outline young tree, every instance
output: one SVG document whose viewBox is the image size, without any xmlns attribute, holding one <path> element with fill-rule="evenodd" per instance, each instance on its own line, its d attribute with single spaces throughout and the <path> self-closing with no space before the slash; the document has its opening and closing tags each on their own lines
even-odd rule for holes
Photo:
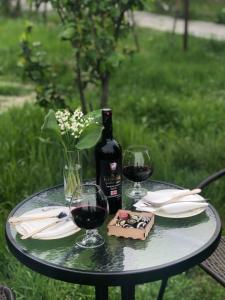
<svg viewBox="0 0 225 300">
<path fill-rule="evenodd" d="M 35 85 L 36 97 L 36 101 L 39 105 L 48 109 L 51 108 L 66 108 L 66 97 L 62 90 L 57 86 L 56 79 L 56 75 L 53 70 L 52 66 L 47 61 L 46 54 L 48 54 L 44 51 L 40 42 L 32 42 L 31 38 L 31 34 L 33 27 L 32 23 L 28 22 L 24 31 L 21 37 L 21 53 L 20 58 L 18 62 L 18 66 L 22 68 L 23 72 L 23 78 L 29 78 Z"/>
<path fill-rule="evenodd" d="M 100 94 L 99 107 L 106 107 L 108 103 L 109 91 L 109 84 L 112 73 L 118 68 L 127 55 L 135 51 L 135 47 L 128 47 L 121 43 L 122 38 L 126 37 L 129 32 L 133 30 L 134 22 L 132 22 L 128 16 L 128 12 L 132 12 L 135 9 L 143 9 L 142 0 L 106 0 L 102 1 L 84 0 L 28 0 L 39 5 L 48 1 L 56 11 L 63 26 L 63 30 L 61 33 L 61 40 L 69 41 L 74 51 L 74 64 L 75 84 L 79 93 L 82 111 L 86 114 L 88 110 L 92 110 L 93 106 L 91 102 L 87 100 L 87 88 L 90 86 L 97 88 Z M 24 58 L 26 62 L 26 70 L 33 69 L 37 66 L 32 63 L 32 59 L 28 59 L 27 53 L 22 48 Z M 137 38 L 133 32 L 136 46 L 138 45 Z M 41 67 L 43 70 L 43 63 Z"/>
<path fill-rule="evenodd" d="M 53 7 L 57 12 L 64 28 L 61 38 L 70 42 L 74 50 L 75 74 L 75 83 L 78 89 L 83 113 L 86 113 L 91 103 L 87 101 L 86 94 L 86 89 L 89 84 L 100 87 L 100 107 L 107 106 L 109 93 L 109 84 L 111 76 L 114 70 L 117 69 L 125 57 L 132 50 L 120 44 L 120 40 L 127 35 L 132 26 L 125 14 L 135 8 L 142 9 L 142 0 L 109 0 L 101 1 L 85 0 L 81 1 L 75 0 L 50 0 Z"/>
</svg>

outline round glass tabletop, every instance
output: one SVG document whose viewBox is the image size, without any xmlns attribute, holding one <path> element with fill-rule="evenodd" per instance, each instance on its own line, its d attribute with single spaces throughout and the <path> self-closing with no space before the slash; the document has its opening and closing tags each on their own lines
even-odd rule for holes
<svg viewBox="0 0 225 300">
<path fill-rule="evenodd" d="M 160 279 L 166 274 L 171 275 L 181 272 L 199 263 L 205 259 L 213 252 L 217 245 L 220 235 L 221 225 L 220 220 L 214 208 L 210 205 L 205 212 L 195 216 L 181 219 L 175 219 L 156 217 L 154 226 L 149 235 L 145 241 L 113 237 L 114 236 L 107 236 L 106 226 L 113 216 L 109 216 L 106 222 L 99 230 L 105 239 L 105 245 L 101 247 L 93 249 L 82 249 L 76 246 L 74 242 L 76 236 L 83 234 L 83 230 L 71 236 L 54 240 L 37 240 L 33 239 L 21 240 L 19 235 L 12 226 L 7 223 L 6 228 L 6 236 L 9 247 L 16 257 L 22 262 L 34 270 L 51 277 L 70 282 L 89 284 L 96 284 L 96 280 L 100 282 L 104 279 L 104 283 L 108 282 L 109 285 L 119 285 L 121 281 L 128 279 L 136 283 L 147 282 Z M 38 193 L 19 203 L 11 213 L 10 216 L 20 215 L 25 212 L 36 208 L 53 205 L 65 205 L 64 195 L 62 186 L 58 186 Z M 180 188 L 171 184 L 162 182 L 149 181 L 144 184 L 151 191 L 172 188 Z M 128 209 L 132 208 L 132 200 L 128 198 L 123 193 L 123 206 Z M 128 183 L 124 182 L 123 191 L 126 190 Z"/>
</svg>

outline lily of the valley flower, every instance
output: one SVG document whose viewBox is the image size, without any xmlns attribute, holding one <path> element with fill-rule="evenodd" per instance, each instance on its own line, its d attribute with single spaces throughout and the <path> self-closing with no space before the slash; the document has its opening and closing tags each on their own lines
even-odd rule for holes
<svg viewBox="0 0 225 300">
<path fill-rule="evenodd" d="M 56 112 L 51 109 L 45 117 L 44 122 L 42 126 L 42 131 L 47 133 L 51 133 L 51 138 L 54 136 L 57 142 L 59 142 L 65 151 L 77 149 L 78 150 L 90 149 L 97 143 L 101 136 L 103 128 L 99 121 L 101 114 L 101 110 L 92 111 L 85 115 L 82 112 L 80 108 L 79 108 L 72 112 L 68 110 L 59 110 Z"/>
<path fill-rule="evenodd" d="M 78 139 L 85 128 L 89 126 L 91 123 L 93 119 L 92 117 L 85 117 L 80 108 L 79 108 L 75 110 L 73 114 L 71 113 L 67 110 L 66 109 L 62 111 L 58 110 L 55 114 L 56 119 L 58 123 L 62 136 L 63 135 L 67 134 L 72 136 L 76 139 Z"/>
</svg>

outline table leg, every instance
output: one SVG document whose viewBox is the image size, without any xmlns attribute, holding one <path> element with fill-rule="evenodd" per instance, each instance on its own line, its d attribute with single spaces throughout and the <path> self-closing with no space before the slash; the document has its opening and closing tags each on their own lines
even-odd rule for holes
<svg viewBox="0 0 225 300">
<path fill-rule="evenodd" d="M 95 300 L 108 300 L 108 286 L 102 285 L 99 285 L 95 286 Z"/>
<path fill-rule="evenodd" d="M 162 281 L 159 293 L 157 299 L 158 300 L 163 300 L 163 298 L 167 284 L 168 280 L 168 278 L 164 278 Z"/>
<path fill-rule="evenodd" d="M 124 300 L 135 300 L 135 285 L 132 285 L 128 284 L 124 286 L 121 286 L 121 299 Z"/>
</svg>

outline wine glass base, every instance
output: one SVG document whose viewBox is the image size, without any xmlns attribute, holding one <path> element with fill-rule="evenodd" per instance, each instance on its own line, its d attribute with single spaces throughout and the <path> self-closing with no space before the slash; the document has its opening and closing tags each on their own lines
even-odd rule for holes
<svg viewBox="0 0 225 300">
<path fill-rule="evenodd" d="M 65 197 L 65 203 L 67 204 L 71 202 L 72 197 Z"/>
<path fill-rule="evenodd" d="M 129 188 L 131 189 L 127 189 L 125 193 L 129 198 L 137 199 L 135 200 L 137 201 L 143 197 L 147 194 L 148 190 L 144 188 Z"/>
<path fill-rule="evenodd" d="M 96 248 L 102 246 L 105 242 L 105 241 L 101 235 L 96 231 L 98 230 L 88 230 L 87 233 L 79 237 L 76 241 L 76 245 L 77 245 L 82 248 L 87 248 L 91 249 L 92 248 Z"/>
</svg>

